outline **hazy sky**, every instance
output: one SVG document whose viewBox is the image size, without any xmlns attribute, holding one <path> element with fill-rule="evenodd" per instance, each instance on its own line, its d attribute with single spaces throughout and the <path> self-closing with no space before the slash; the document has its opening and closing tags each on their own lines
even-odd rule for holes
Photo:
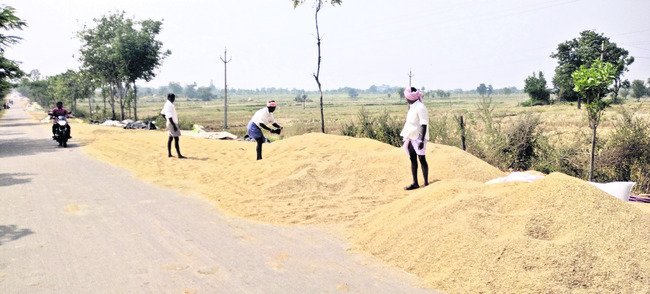
<svg viewBox="0 0 650 294">
<path fill-rule="evenodd" d="M 344 0 L 341 6 L 325 6 L 319 15 L 320 32 L 323 37 L 321 79 L 324 89 L 334 89 L 346 86 L 365 89 L 372 85 L 407 86 L 409 69 L 413 72 L 413 86 L 435 89 L 475 89 L 480 83 L 491 84 L 495 88 L 510 86 L 523 87 L 525 78 L 534 72 L 543 71 L 550 86 L 557 61 L 549 56 L 561 42 L 578 37 L 582 30 L 593 30 L 608 37 L 620 47 L 627 49 L 636 60 L 624 77 L 646 81 L 650 76 L 650 0 L 534 0 L 451 1 L 427 0 Z M 315 38 L 314 11 L 310 1 L 294 10 L 291 0 L 47 0 L 4 0 L 4 5 L 15 7 L 17 16 L 26 21 L 29 27 L 8 33 L 24 37 L 20 43 L 7 50 L 6 57 L 22 62 L 22 69 L 27 72 L 36 69 L 48 76 L 79 68 L 77 58 L 81 42 L 74 36 L 84 25 L 94 26 L 93 19 L 120 10 L 136 20 L 163 20 L 163 29 L 158 38 L 172 53 L 157 71 L 157 77 L 148 84 L 141 80 L 140 85 L 155 86 L 167 85 L 170 81 L 207 86 L 212 80 L 219 89 L 224 85 L 224 65 L 220 58 L 228 49 L 228 87 L 252 89 L 266 87 L 314 90 L 318 88 L 311 74 L 316 70 L 317 49 Z"/>
</svg>

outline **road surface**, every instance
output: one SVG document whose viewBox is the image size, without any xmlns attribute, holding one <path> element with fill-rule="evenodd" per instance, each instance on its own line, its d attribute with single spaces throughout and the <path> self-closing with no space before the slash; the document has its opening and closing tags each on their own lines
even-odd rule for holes
<svg viewBox="0 0 650 294">
<path fill-rule="evenodd" d="M 15 102 L 0 121 L 0 293 L 435 293 L 416 286 L 420 281 L 405 272 L 389 267 L 370 257 L 348 252 L 341 238 L 313 227 L 280 227 L 227 217 L 210 202 L 197 196 L 183 195 L 135 179 L 128 171 L 90 158 L 81 151 L 80 144 L 74 137 L 65 149 L 51 139 L 50 125 L 37 123 Z"/>
</svg>

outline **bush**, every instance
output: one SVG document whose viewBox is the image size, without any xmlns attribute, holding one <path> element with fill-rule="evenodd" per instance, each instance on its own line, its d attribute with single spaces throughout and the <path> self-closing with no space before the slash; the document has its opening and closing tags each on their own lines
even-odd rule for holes
<svg viewBox="0 0 650 294">
<path fill-rule="evenodd" d="M 362 107 L 357 114 L 358 124 L 356 124 L 352 121 L 348 123 L 342 123 L 341 130 L 342 135 L 357 137 L 363 137 L 376 140 L 398 147 L 402 146 L 402 140 L 400 134 L 402 127 L 402 123 L 389 115 L 388 111 L 385 110 L 375 117 L 363 107 Z"/>
<path fill-rule="evenodd" d="M 588 163 L 588 155 L 585 148 L 588 143 L 586 135 L 582 135 L 576 134 L 572 142 L 566 140 L 556 146 L 551 147 L 550 144 L 545 143 L 541 145 L 537 153 L 537 157 L 533 161 L 531 168 L 538 171 L 548 174 L 552 172 L 560 172 L 578 178 L 585 178 L 587 174 Z"/>
<path fill-rule="evenodd" d="M 540 146 L 540 139 L 542 136 L 539 126 L 541 123 L 539 117 L 528 114 L 521 118 L 508 128 L 506 130 L 505 143 L 501 151 L 508 168 L 516 170 L 528 170 L 531 166 L 533 161 L 538 155 L 538 150 Z"/>
<path fill-rule="evenodd" d="M 630 112 L 623 110 L 621 118 L 615 123 L 614 132 L 608 137 L 604 148 L 600 153 L 596 162 L 597 166 L 596 171 L 596 180 L 601 182 L 620 181 L 633 181 L 637 183 L 634 190 L 646 193 L 650 192 L 650 162 L 650 123 L 643 121 L 638 118 L 634 118 Z"/>
<path fill-rule="evenodd" d="M 522 170 L 526 170 L 530 169 L 534 161 L 539 155 L 542 143 L 546 140 L 543 136 L 539 127 L 541 123 L 539 117 L 528 114 L 509 125 L 506 125 L 502 132 L 498 131 L 485 139 L 486 148 L 485 153 L 485 158 L 489 163 L 502 169 Z M 502 130 L 500 124 L 497 129 L 493 126 L 494 129 Z"/>
<path fill-rule="evenodd" d="M 158 116 L 145 118 L 144 121 L 155 121 L 155 125 L 160 129 L 165 129 L 166 127 L 166 120 L 161 116 L 163 115 L 156 115 Z M 181 119 L 178 125 L 179 129 L 184 130 L 193 130 L 193 125 L 195 124 L 195 120 Z"/>
</svg>

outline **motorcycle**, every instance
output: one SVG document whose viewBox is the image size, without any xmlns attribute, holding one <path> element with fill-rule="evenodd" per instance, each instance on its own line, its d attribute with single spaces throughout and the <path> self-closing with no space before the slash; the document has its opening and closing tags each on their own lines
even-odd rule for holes
<svg viewBox="0 0 650 294">
<path fill-rule="evenodd" d="M 54 132 L 53 140 L 57 141 L 59 144 L 59 146 L 67 147 L 67 142 L 70 137 L 70 127 L 69 129 L 67 118 L 64 116 L 57 116 L 59 117 L 55 117 Z"/>
</svg>

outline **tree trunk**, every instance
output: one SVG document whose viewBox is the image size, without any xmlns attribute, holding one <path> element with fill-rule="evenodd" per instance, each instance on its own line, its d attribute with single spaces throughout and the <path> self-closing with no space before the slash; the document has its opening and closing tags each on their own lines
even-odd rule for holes
<svg viewBox="0 0 650 294">
<path fill-rule="evenodd" d="M 613 103 L 615 104 L 617 103 L 617 99 L 618 93 L 620 88 L 619 79 L 614 79 L 614 84 L 613 99 Z"/>
<path fill-rule="evenodd" d="M 598 126 L 594 126 L 592 134 L 591 154 L 590 159 L 590 163 L 588 179 L 590 181 L 592 181 L 593 177 L 594 164 L 595 158 L 596 135 L 597 127 Z"/>
<path fill-rule="evenodd" d="M 117 119 L 115 111 L 115 84 L 111 82 L 109 87 L 110 89 L 110 100 L 109 102 L 111 106 L 112 110 L 112 119 L 115 120 Z"/>
<path fill-rule="evenodd" d="M 582 98 L 578 97 L 577 102 L 577 109 L 581 109 L 581 99 Z"/>
<path fill-rule="evenodd" d="M 124 103 L 123 98 L 124 94 L 123 91 L 124 87 L 121 81 L 117 83 L 117 84 L 120 107 L 121 120 L 123 120 L 125 119 L 124 108 Z"/>
<path fill-rule="evenodd" d="M 133 102 L 134 108 L 133 106 L 134 112 L 134 120 L 137 121 L 138 121 L 137 112 L 137 89 L 135 81 L 133 81 L 133 85 L 134 93 Z"/>
<path fill-rule="evenodd" d="M 315 20 L 317 36 L 318 58 L 318 64 L 317 71 L 314 75 L 316 81 L 318 86 L 320 97 L 320 103 L 321 125 L 321 129 L 322 133 L 325 133 L 324 122 L 323 99 L 322 87 L 319 78 L 321 59 L 321 39 L 319 34 L 318 21 L 318 13 L 321 8 L 321 1 L 316 5 Z"/>
<path fill-rule="evenodd" d="M 463 116 L 461 114 L 460 118 L 460 122 L 461 138 L 462 148 L 465 152 L 466 150 L 466 142 L 465 129 L 465 125 L 463 120 Z"/>
<path fill-rule="evenodd" d="M 89 116 L 92 117 L 92 107 L 91 98 L 89 95 L 88 99 L 89 105 Z"/>
</svg>

